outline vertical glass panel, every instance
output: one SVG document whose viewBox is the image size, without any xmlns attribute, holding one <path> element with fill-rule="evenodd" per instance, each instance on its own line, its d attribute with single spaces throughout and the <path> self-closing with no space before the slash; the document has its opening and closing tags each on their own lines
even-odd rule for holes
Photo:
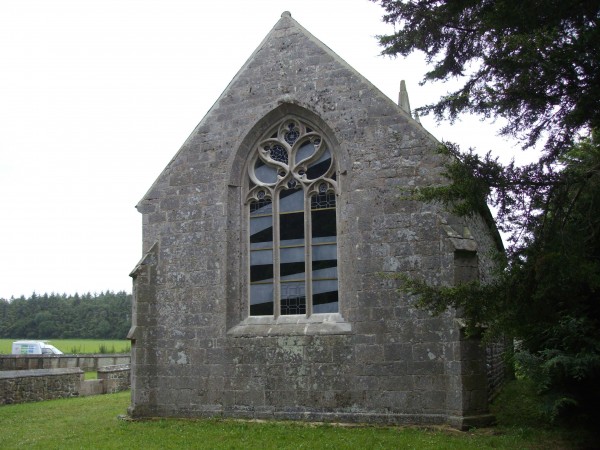
<svg viewBox="0 0 600 450">
<path fill-rule="evenodd" d="M 252 250 L 250 256 L 250 282 L 263 282 L 266 280 L 272 282 L 273 274 L 273 249 L 268 249 L 266 250 Z"/>
<path fill-rule="evenodd" d="M 256 201 L 252 201 L 249 206 L 250 210 L 250 315 L 273 315 L 273 307 L 274 303 L 273 294 L 273 238 L 272 205 L 270 199 L 263 199 Z"/>
<path fill-rule="evenodd" d="M 303 192 L 301 188 L 295 189 L 286 189 L 281 191 L 280 194 L 279 210 L 283 213 L 288 212 L 295 212 L 304 210 L 304 197 Z"/>
<path fill-rule="evenodd" d="M 281 286 L 281 315 L 306 314 L 306 306 L 305 285 L 305 281 L 297 282 L 286 282 L 282 281 Z"/>
<path fill-rule="evenodd" d="M 250 287 L 250 315 L 254 316 L 269 315 L 273 315 L 273 283 L 253 283 Z"/>
<path fill-rule="evenodd" d="M 296 164 L 308 158 L 314 154 L 315 150 L 315 146 L 309 141 L 307 141 L 301 145 L 298 149 L 295 156 L 295 162 Z"/>
<path fill-rule="evenodd" d="M 308 166 L 306 174 L 307 178 L 313 180 L 322 176 L 326 174 L 330 167 L 332 162 L 330 153 L 329 149 L 325 149 L 325 150 L 317 160 L 311 162 Z"/>
<path fill-rule="evenodd" d="M 250 222 L 250 240 L 252 248 L 259 247 L 263 247 L 266 245 L 272 246 L 272 242 L 273 238 L 272 218 L 269 214 L 269 216 L 255 217 L 251 217 Z M 267 243 L 264 245 L 257 245 L 262 243 Z"/>
<path fill-rule="evenodd" d="M 320 193 L 311 197 L 311 202 L 312 272 L 313 313 L 338 312 L 338 283 L 337 260 L 336 201 L 335 194 L 327 191 L 325 182 Z"/>
<path fill-rule="evenodd" d="M 338 286 L 337 279 L 333 280 L 313 280 L 313 313 L 333 313 L 338 312 Z"/>
<path fill-rule="evenodd" d="M 287 247 L 282 247 L 280 250 L 280 275 L 281 279 L 290 279 L 303 280 L 305 275 L 305 250 L 302 242 L 299 246 Z"/>
<path fill-rule="evenodd" d="M 252 217 L 268 215 L 272 214 L 272 203 L 270 199 L 266 195 L 264 191 L 258 193 L 261 198 L 257 200 L 250 202 L 250 212 Z"/>
<path fill-rule="evenodd" d="M 338 311 L 338 287 L 336 209 L 336 197 L 330 184 L 322 177 L 329 176 L 335 180 L 337 175 L 331 172 L 333 165 L 333 154 L 317 131 L 296 119 L 290 118 L 275 125 L 269 137 L 256 145 L 253 165 L 249 168 L 248 193 L 254 200 L 250 202 L 248 255 L 250 290 L 250 315 L 285 315 L 332 312 Z M 307 205 L 304 189 L 311 189 L 315 180 L 318 194 L 313 196 Z M 274 191 L 279 193 L 276 202 L 277 217 L 273 213 L 273 205 L 269 198 Z M 290 177 L 291 170 L 298 179 Z M 280 310 L 275 310 L 275 304 L 280 305 Z M 312 298 L 307 298 L 307 292 L 311 292 Z"/>
<path fill-rule="evenodd" d="M 277 182 L 277 169 L 274 167 L 265 164 L 262 160 L 258 159 L 255 164 L 254 173 L 258 180 L 263 183 L 270 184 Z"/>
<path fill-rule="evenodd" d="M 280 208 L 281 212 L 279 217 L 280 247 L 280 271 L 281 315 L 306 314 L 305 279 L 305 244 L 304 227 L 305 223 L 304 214 L 304 194 L 302 188 L 298 189 L 287 189 L 280 192 Z"/>
</svg>

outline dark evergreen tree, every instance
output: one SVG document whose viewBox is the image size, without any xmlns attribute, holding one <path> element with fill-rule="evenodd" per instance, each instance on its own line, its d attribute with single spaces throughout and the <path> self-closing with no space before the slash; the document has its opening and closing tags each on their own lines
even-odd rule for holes
<svg viewBox="0 0 600 450">
<path fill-rule="evenodd" d="M 395 25 L 397 32 L 379 38 L 386 55 L 407 55 L 415 51 L 422 51 L 433 68 L 425 75 L 424 82 L 454 78 L 465 81 L 461 88 L 443 97 L 436 103 L 421 108 L 422 114 L 431 111 L 439 118 L 455 119 L 460 113 L 476 113 L 488 118 L 504 117 L 508 122 L 502 133 L 519 136 L 530 146 L 543 137 L 549 157 L 555 157 L 576 142 L 578 134 L 600 128 L 600 33 L 598 29 L 600 18 L 600 2 L 596 0 L 469 0 L 454 1 L 442 0 L 373 0 L 385 9 L 384 21 Z"/>
<path fill-rule="evenodd" d="M 547 394 L 555 414 L 578 411 L 591 418 L 600 399 L 597 380 L 600 375 L 600 174 L 600 31 L 600 2 L 596 0 L 535 0 L 527 1 L 373 0 L 385 8 L 384 21 L 395 24 L 395 33 L 379 38 L 386 55 L 406 55 L 417 50 L 424 52 L 433 69 L 425 74 L 424 82 L 454 78 L 464 81 L 459 89 L 420 109 L 421 113 L 433 112 L 437 118 L 454 120 L 460 113 L 475 113 L 487 118 L 504 118 L 507 124 L 500 132 L 522 139 L 524 150 L 538 144 L 543 151 L 538 161 L 523 167 L 503 166 L 489 154 L 483 158 L 472 152 L 461 152 L 459 146 L 447 143 L 441 150 L 449 155 L 447 186 L 433 186 L 415 193 L 420 199 L 442 201 L 456 214 L 487 213 L 487 204 L 494 206 L 498 227 L 508 235 L 508 252 L 495 281 L 484 286 L 476 282 L 456 287 L 436 287 L 404 276 L 404 290 L 417 294 L 421 305 L 438 312 L 450 307 L 460 308 L 472 333 L 483 323 L 487 337 L 505 335 L 516 339 L 518 363 Z"/>
</svg>

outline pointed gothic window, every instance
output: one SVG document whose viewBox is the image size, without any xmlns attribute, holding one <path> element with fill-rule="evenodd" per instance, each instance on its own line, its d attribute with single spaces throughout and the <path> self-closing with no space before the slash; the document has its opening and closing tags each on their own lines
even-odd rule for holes
<svg viewBox="0 0 600 450">
<path fill-rule="evenodd" d="M 287 118 L 271 129 L 253 150 L 248 163 L 248 189 L 246 197 L 249 225 L 248 247 L 249 257 L 249 316 L 311 315 L 315 313 L 338 313 L 337 229 L 336 224 L 336 165 L 333 154 L 323 134 L 314 127 L 296 118 Z"/>
</svg>

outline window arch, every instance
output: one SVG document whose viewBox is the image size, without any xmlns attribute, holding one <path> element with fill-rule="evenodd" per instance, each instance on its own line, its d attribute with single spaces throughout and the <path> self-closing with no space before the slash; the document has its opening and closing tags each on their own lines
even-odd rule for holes
<svg viewBox="0 0 600 450">
<path fill-rule="evenodd" d="M 338 313 L 338 290 L 336 198 L 338 191 L 336 161 L 331 147 L 325 135 L 314 126 L 296 117 L 287 117 L 269 130 L 252 150 L 247 165 L 247 191 L 245 199 L 249 222 L 247 242 L 248 256 L 249 316 L 260 316 L 311 315 L 317 313 Z"/>
</svg>

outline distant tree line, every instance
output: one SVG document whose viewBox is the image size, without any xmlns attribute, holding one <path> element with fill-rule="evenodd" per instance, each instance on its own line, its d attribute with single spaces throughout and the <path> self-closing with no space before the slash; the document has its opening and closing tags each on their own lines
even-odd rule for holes
<svg viewBox="0 0 600 450">
<path fill-rule="evenodd" d="M 28 299 L 23 296 L 8 300 L 0 298 L 0 338 L 55 339 L 81 338 L 100 339 L 125 339 L 131 324 L 131 308 L 132 296 L 124 291 L 116 292 L 107 291 L 96 294 L 87 293 L 82 295 L 50 294 L 39 295 L 34 292 Z"/>
</svg>

